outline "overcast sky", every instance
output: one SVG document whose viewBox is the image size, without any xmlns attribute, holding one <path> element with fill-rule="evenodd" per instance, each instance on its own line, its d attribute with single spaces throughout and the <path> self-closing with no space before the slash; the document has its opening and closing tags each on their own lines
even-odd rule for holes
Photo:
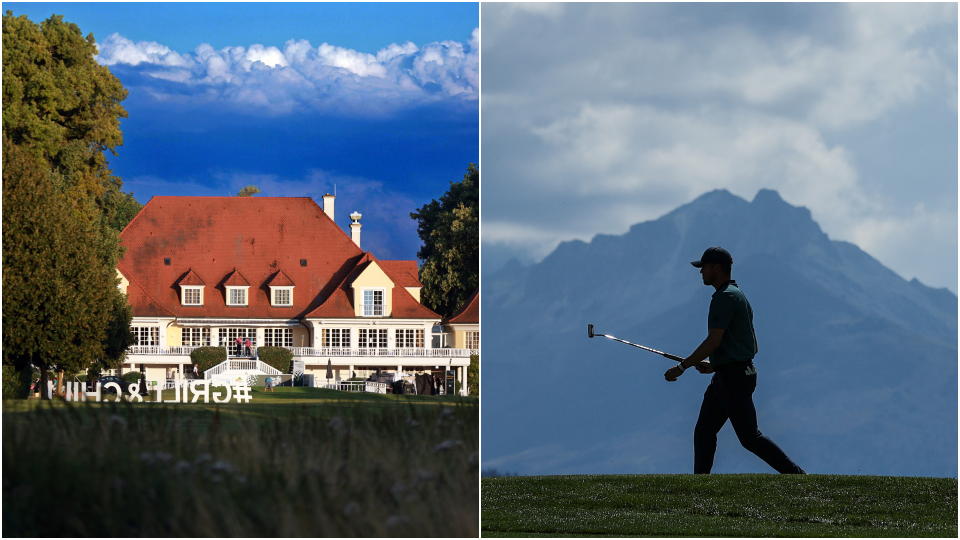
<svg viewBox="0 0 960 540">
<path fill-rule="evenodd" d="M 226 196 L 249 184 L 257 185 L 264 196 L 309 196 L 320 202 L 323 193 L 337 191 L 336 222 L 347 230 L 351 211 L 363 213 L 362 247 L 382 259 L 414 259 L 421 243 L 409 213 L 441 195 L 479 159 L 479 11 L 477 3 L 4 3 L 3 8 L 39 23 L 55 13 L 78 25 L 84 36 L 92 32 L 100 50 L 96 60 L 109 68 L 130 93 L 123 105 L 130 115 L 120 123 L 125 139 L 117 157 L 107 156 L 114 171 L 142 204 L 155 195 Z"/>
<path fill-rule="evenodd" d="M 710 190 L 722 188 L 751 201 L 760 188 L 776 189 L 789 204 L 806 206 L 830 238 L 853 242 L 905 278 L 957 292 L 958 246 L 957 4 L 513 4 L 485 3 L 481 6 L 483 77 L 481 118 L 483 159 L 482 224 L 483 273 L 495 270 L 513 256 L 524 262 L 539 261 L 562 241 L 625 232 L 632 224 L 656 218 Z"/>
</svg>

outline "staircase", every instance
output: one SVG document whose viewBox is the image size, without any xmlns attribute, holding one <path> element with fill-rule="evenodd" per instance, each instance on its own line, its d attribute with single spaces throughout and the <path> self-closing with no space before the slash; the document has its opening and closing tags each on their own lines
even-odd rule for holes
<svg viewBox="0 0 960 540">
<path fill-rule="evenodd" d="M 253 375 L 281 375 L 282 373 L 275 368 L 257 359 L 229 359 L 205 371 L 204 378 L 209 380 L 219 375 L 244 375 L 245 377 Z"/>
</svg>

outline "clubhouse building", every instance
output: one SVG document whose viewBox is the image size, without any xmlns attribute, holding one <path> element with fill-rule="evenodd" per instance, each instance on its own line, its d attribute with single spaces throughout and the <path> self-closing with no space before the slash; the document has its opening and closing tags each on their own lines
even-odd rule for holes
<svg viewBox="0 0 960 540">
<path fill-rule="evenodd" d="M 312 198 L 248 197 L 153 197 L 120 234 L 125 253 L 117 265 L 121 289 L 128 294 L 134 317 L 131 325 L 138 342 L 129 349 L 121 371 L 141 370 L 149 381 L 167 381 L 191 372 L 190 352 L 201 346 L 225 347 L 229 360 L 206 373 L 271 374 L 270 367 L 257 360 L 257 346 L 285 347 L 293 352 L 294 372 L 313 376 L 315 387 L 381 371 L 441 375 L 451 369 L 464 389 L 470 354 L 479 354 L 478 293 L 448 322 L 420 303 L 420 288 L 416 261 L 386 261 L 360 249 L 361 214 L 351 214 L 350 236 L 334 223 L 334 196 L 325 195 L 322 209 Z M 330 364 L 333 379 L 326 378 Z"/>
</svg>

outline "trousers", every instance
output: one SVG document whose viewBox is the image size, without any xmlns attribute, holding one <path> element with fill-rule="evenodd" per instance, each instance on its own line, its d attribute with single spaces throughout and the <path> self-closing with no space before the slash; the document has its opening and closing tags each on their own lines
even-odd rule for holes
<svg viewBox="0 0 960 540">
<path fill-rule="evenodd" d="M 759 431 L 755 407 L 752 398 L 757 382 L 756 372 L 751 361 L 720 367 L 714 374 L 704 396 L 694 434 L 694 474 L 710 474 L 713 464 L 717 446 L 717 435 L 728 419 L 729 419 L 742 446 L 756 455 L 778 472 L 782 474 L 806 474 L 775 443 Z"/>
</svg>

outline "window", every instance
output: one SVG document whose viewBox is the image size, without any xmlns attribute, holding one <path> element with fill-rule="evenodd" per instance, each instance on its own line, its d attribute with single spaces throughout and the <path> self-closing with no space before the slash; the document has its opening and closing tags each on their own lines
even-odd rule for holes
<svg viewBox="0 0 960 540">
<path fill-rule="evenodd" d="M 327 348 L 350 348 L 350 341 L 351 329 L 322 329 L 322 347 Z"/>
<path fill-rule="evenodd" d="M 289 288 L 272 288 L 273 296 L 273 305 L 278 306 L 292 306 L 292 290 Z"/>
<path fill-rule="evenodd" d="M 265 346 L 285 347 L 292 348 L 293 346 L 293 333 L 291 328 L 266 328 L 264 331 L 265 336 L 264 341 Z"/>
<path fill-rule="evenodd" d="M 384 316 L 384 299 L 383 301 L 384 291 L 381 289 L 377 290 L 363 290 L 363 316 Z"/>
<path fill-rule="evenodd" d="M 193 347 L 210 346 L 210 328 L 183 328 L 181 343 L 185 347 Z"/>
<path fill-rule="evenodd" d="M 228 356 L 246 356 L 253 352 L 246 349 L 245 343 L 246 339 L 250 339 L 252 347 L 257 347 L 256 330 L 252 328 L 219 328 L 219 335 L 221 346 L 226 346 L 228 351 Z M 242 340 L 243 344 L 237 344 L 236 339 L 239 338 Z"/>
<path fill-rule="evenodd" d="M 480 331 L 469 331 L 464 334 L 466 334 L 466 348 L 471 349 L 478 350 L 480 347 L 480 337 L 479 339 Z"/>
<path fill-rule="evenodd" d="M 396 348 L 424 348 L 424 329 L 396 329 Z"/>
<path fill-rule="evenodd" d="M 183 286 L 182 291 L 183 305 L 201 305 L 201 287 L 189 287 Z"/>
<path fill-rule="evenodd" d="M 136 339 L 134 345 L 141 346 L 159 346 L 159 327 L 130 327 Z"/>
<path fill-rule="evenodd" d="M 246 288 L 234 287 L 228 287 L 228 305 L 247 305 L 247 294 Z"/>
<path fill-rule="evenodd" d="M 441 325 L 434 325 L 432 328 L 432 333 L 431 348 L 448 348 L 448 339 L 450 334 L 445 331 L 446 329 Z"/>
<path fill-rule="evenodd" d="M 372 348 L 387 349 L 387 329 L 359 329 L 359 348 Z"/>
</svg>

